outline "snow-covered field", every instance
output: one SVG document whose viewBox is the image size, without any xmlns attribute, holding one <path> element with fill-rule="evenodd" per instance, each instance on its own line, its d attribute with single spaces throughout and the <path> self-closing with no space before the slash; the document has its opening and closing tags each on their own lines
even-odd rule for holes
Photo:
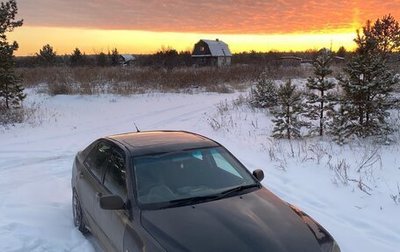
<svg viewBox="0 0 400 252">
<path fill-rule="evenodd" d="M 156 93 L 130 96 L 57 96 L 51 97 L 31 91 L 26 104 L 36 103 L 38 108 L 31 122 L 0 130 L 0 251 L 95 251 L 96 242 L 81 235 L 73 226 L 72 219 L 70 181 L 72 162 L 76 152 L 101 136 L 134 130 L 134 121 L 142 130 L 163 129 L 179 129 L 193 131 L 213 138 L 223 144 L 251 170 L 262 168 L 266 174 L 263 184 L 283 199 L 299 207 L 320 222 L 336 238 L 343 252 L 400 252 L 400 199 L 396 205 L 395 196 L 400 197 L 397 185 L 400 184 L 400 143 L 387 146 L 380 146 L 366 141 L 340 147 L 323 139 L 312 139 L 291 142 L 274 140 L 269 137 L 272 127 L 268 114 L 231 103 L 240 94 L 160 94 Z M 40 125 L 35 125 L 35 121 L 40 121 Z"/>
</svg>

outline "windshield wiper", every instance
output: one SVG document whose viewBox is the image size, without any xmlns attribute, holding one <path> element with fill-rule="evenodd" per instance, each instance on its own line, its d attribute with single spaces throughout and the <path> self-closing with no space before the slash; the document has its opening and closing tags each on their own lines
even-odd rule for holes
<svg viewBox="0 0 400 252">
<path fill-rule="evenodd" d="M 218 198 L 223 198 L 231 196 L 239 192 L 252 188 L 260 188 L 262 187 L 258 184 L 251 184 L 249 185 L 243 185 L 226 190 L 220 193 L 219 192 Z"/>
<path fill-rule="evenodd" d="M 231 196 L 239 192 L 241 192 L 251 188 L 261 188 L 261 185 L 257 184 L 251 184 L 249 185 L 243 185 L 232 188 L 229 189 L 217 194 L 208 195 L 204 196 L 199 196 L 188 198 L 180 199 L 169 201 L 167 205 L 161 208 L 168 208 L 195 204 L 223 198 Z"/>
<path fill-rule="evenodd" d="M 190 205 L 216 199 L 219 198 L 219 194 L 215 194 L 213 195 L 199 196 L 188 198 L 179 199 L 170 201 L 167 203 L 169 204 L 164 207 L 166 208 L 182 206 L 186 205 Z"/>
</svg>

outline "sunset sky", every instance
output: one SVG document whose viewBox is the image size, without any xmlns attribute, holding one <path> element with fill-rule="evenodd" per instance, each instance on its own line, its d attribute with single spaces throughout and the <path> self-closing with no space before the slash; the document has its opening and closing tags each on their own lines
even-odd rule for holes
<svg viewBox="0 0 400 252">
<path fill-rule="evenodd" d="M 356 0 L 352 1 L 342 0 L 268 0 L 262 1 L 236 0 L 167 0 L 17 0 L 19 11 L 19 18 L 24 18 L 24 25 L 9 35 L 10 39 L 17 40 L 21 46 L 16 55 L 33 55 L 45 44 L 50 43 L 59 54 L 70 54 L 76 46 L 87 54 L 92 54 L 117 48 L 121 53 L 152 53 L 163 47 L 169 46 L 179 50 L 191 50 L 194 43 L 203 38 L 210 39 L 218 38 L 228 43 L 233 52 L 237 52 L 254 50 L 259 51 L 277 50 L 281 51 L 315 49 L 330 47 L 336 49 L 342 45 L 349 49 L 353 48 L 353 40 L 356 29 L 361 27 L 367 19 L 374 20 L 390 13 L 398 20 L 400 19 L 400 0 L 383 1 L 379 0 Z"/>
</svg>

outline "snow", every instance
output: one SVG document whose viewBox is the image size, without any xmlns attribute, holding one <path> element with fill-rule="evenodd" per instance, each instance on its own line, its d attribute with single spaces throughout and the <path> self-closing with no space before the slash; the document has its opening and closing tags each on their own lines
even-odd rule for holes
<svg viewBox="0 0 400 252">
<path fill-rule="evenodd" d="M 38 125 L 33 122 L 17 125 L 8 129 L 0 129 L 0 251 L 94 251 L 99 249 L 94 238 L 82 236 L 73 226 L 70 181 L 72 164 L 75 153 L 99 137 L 135 130 L 134 122 L 141 130 L 164 129 L 190 130 L 211 137 L 224 145 L 251 170 L 262 168 L 266 174 L 263 184 L 283 199 L 299 207 L 323 225 L 334 237 L 344 252 L 360 251 L 369 252 L 383 251 L 396 252 L 400 247 L 400 207 L 389 196 L 399 194 L 396 183 L 400 183 L 400 160 L 398 156 L 400 145 L 378 146 L 365 140 L 341 147 L 319 138 L 292 142 L 274 140 L 269 137 L 272 127 L 270 115 L 260 110 L 253 110 L 232 101 L 238 97 L 239 93 L 225 94 L 206 93 L 194 94 L 170 94 L 156 93 L 127 96 L 49 96 L 30 90 L 26 104 L 40 104 L 33 118 L 40 118 Z M 343 159 L 348 165 L 348 178 L 360 179 L 372 190 L 361 191 L 355 182 L 342 183 L 334 170 Z M 360 173 L 355 172 L 365 158 L 376 150 L 375 163 L 362 168 Z"/>
</svg>

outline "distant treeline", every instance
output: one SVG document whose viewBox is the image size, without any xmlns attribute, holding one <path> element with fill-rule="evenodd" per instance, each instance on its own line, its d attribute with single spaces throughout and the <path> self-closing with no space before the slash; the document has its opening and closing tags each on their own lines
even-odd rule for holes
<svg viewBox="0 0 400 252">
<path fill-rule="evenodd" d="M 84 66 L 95 67 L 107 67 L 120 65 L 124 65 L 125 61 L 120 58 L 120 54 L 116 48 L 106 53 L 102 52 L 95 54 L 88 54 L 82 53 L 78 47 L 71 54 L 61 55 L 57 55 L 57 54 L 50 45 L 45 45 L 40 51 L 33 56 L 24 56 L 16 57 L 16 67 L 48 67 L 61 66 L 80 67 Z M 135 59 L 129 63 L 129 65 L 151 67 L 169 68 L 189 66 L 193 64 L 192 62 L 191 53 L 187 51 L 178 52 L 177 50 L 169 48 L 164 48 L 153 54 L 143 55 L 131 55 L 135 57 Z"/>
<path fill-rule="evenodd" d="M 124 64 L 116 48 L 106 53 L 102 52 L 95 54 L 87 55 L 83 53 L 77 48 L 70 54 L 62 55 L 57 55 L 52 46 L 46 44 L 35 56 L 16 57 L 16 67 L 34 67 L 67 66 L 74 67 L 78 66 L 103 67 L 115 66 Z M 271 65 L 275 66 L 288 65 L 298 65 L 302 63 L 312 62 L 317 54 L 317 50 L 310 50 L 303 52 L 279 52 L 275 51 L 265 52 L 256 52 L 256 51 L 237 53 L 232 55 L 232 64 L 257 65 Z M 134 66 L 143 67 L 165 68 L 169 69 L 177 67 L 188 67 L 194 65 L 190 51 L 183 51 L 179 52 L 172 48 L 163 48 L 153 54 L 143 55 L 134 55 L 136 59 L 129 63 Z M 348 52 L 343 46 L 334 53 L 339 64 L 347 58 L 351 56 L 352 52 Z M 397 53 L 393 55 L 393 61 L 398 61 L 400 56 Z"/>
</svg>

